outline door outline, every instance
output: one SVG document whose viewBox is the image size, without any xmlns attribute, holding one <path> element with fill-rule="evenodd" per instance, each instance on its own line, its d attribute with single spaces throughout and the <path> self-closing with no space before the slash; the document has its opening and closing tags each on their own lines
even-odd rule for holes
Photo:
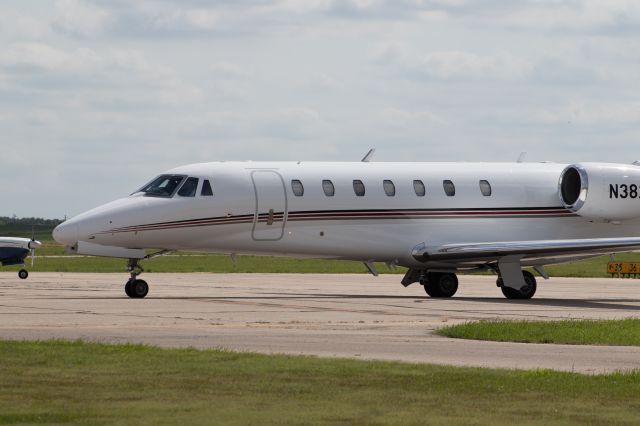
<svg viewBox="0 0 640 426">
<path fill-rule="evenodd" d="M 251 172 L 251 178 L 253 185 L 255 200 L 255 209 L 254 218 L 251 236 L 252 240 L 257 241 L 278 241 L 283 238 L 288 215 L 288 198 L 285 181 L 280 173 L 275 170 L 269 169 L 265 169 L 263 170 L 255 170 Z M 283 216 L 280 235 L 276 238 L 256 238 L 255 234 L 258 223 L 259 215 L 260 214 L 259 209 L 260 206 L 258 188 L 256 184 L 255 177 L 255 173 L 271 173 L 276 175 L 280 180 L 284 197 L 284 205 Z"/>
</svg>

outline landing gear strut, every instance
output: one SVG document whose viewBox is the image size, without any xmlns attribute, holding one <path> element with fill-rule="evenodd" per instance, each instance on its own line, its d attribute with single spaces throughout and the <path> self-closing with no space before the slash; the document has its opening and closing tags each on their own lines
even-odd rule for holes
<svg viewBox="0 0 640 426">
<path fill-rule="evenodd" d="M 130 273 L 130 278 L 125 285 L 125 292 L 128 297 L 133 298 L 143 298 L 147 295 L 149 291 L 149 287 L 146 281 L 137 278 L 144 270 L 139 264 L 139 259 L 130 259 L 127 266 L 127 269 Z"/>
<path fill-rule="evenodd" d="M 526 285 L 522 287 L 518 290 L 504 285 L 503 279 L 500 276 L 497 281 L 497 286 L 501 288 L 503 295 L 508 299 L 531 299 L 534 295 L 537 289 L 537 283 L 535 277 L 531 272 L 527 271 L 523 271 L 523 277 Z"/>
<path fill-rule="evenodd" d="M 430 297 L 439 298 L 450 298 L 455 294 L 458 288 L 458 281 L 457 276 L 453 273 L 442 273 L 430 272 L 423 276 L 420 281 L 423 286 L 425 291 Z"/>
</svg>

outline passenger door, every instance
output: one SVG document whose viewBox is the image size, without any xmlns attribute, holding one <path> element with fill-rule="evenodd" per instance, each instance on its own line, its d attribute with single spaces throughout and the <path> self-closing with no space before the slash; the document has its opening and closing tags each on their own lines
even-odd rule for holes
<svg viewBox="0 0 640 426">
<path fill-rule="evenodd" d="M 276 241 L 281 239 L 284 234 L 284 228 L 287 216 L 287 199 L 284 181 L 281 175 L 275 171 L 271 170 L 259 170 L 251 172 L 255 192 L 256 204 L 256 209 L 252 233 L 252 238 L 257 241 Z"/>
</svg>

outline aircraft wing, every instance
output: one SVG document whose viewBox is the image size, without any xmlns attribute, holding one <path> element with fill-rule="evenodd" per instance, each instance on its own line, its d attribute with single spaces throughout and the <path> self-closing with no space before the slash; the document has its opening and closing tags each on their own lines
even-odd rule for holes
<svg viewBox="0 0 640 426">
<path fill-rule="evenodd" d="M 456 262 L 483 262 L 494 261 L 508 257 L 518 258 L 522 261 L 537 259 L 555 259 L 576 256 L 605 254 L 640 250 L 640 237 L 626 238 L 571 239 L 557 240 L 542 240 L 457 244 L 453 244 L 431 247 L 423 243 L 415 247 L 412 253 L 415 259 L 425 262 L 431 261 Z"/>
</svg>

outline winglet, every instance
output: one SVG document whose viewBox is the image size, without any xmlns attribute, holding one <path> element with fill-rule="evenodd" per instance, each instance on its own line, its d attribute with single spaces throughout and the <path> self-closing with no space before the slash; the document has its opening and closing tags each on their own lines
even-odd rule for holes
<svg viewBox="0 0 640 426">
<path fill-rule="evenodd" d="M 521 152 L 517 160 L 517 163 L 523 163 L 525 159 L 526 155 L 527 157 L 527 152 Z"/>
<path fill-rule="evenodd" d="M 370 162 L 370 161 L 372 157 L 375 152 L 375 148 L 371 148 L 367 153 L 362 159 L 361 162 Z"/>
</svg>

